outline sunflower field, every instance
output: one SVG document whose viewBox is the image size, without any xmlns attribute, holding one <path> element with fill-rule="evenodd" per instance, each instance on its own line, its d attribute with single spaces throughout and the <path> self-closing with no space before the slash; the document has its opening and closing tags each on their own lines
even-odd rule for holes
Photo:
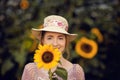
<svg viewBox="0 0 120 80">
<path fill-rule="evenodd" d="M 43 21 L 44 17 L 45 17 L 52 14 L 56 14 L 64 17 L 68 20 L 69 24 L 69 32 L 78 34 L 78 37 L 71 43 L 70 48 L 70 56 L 69 60 L 70 62 L 79 64 L 83 67 L 85 74 L 85 76 L 86 80 L 119 80 L 119 72 L 120 62 L 119 64 L 120 58 L 119 59 L 120 49 L 120 36 L 119 38 L 120 32 L 120 0 L 0 0 L 0 54 L 0 80 L 21 80 L 21 78 L 25 64 L 30 63 L 28 62 L 33 62 L 33 56 L 38 45 L 38 41 L 35 38 L 31 33 L 31 28 L 41 28 L 42 26 Z"/>
</svg>

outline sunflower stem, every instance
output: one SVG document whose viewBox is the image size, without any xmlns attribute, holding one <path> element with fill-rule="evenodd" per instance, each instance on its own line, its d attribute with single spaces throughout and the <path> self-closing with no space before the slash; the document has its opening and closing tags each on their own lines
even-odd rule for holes
<svg viewBox="0 0 120 80">
<path fill-rule="evenodd" d="M 52 80 L 52 73 L 50 68 L 49 72 L 49 76 L 50 80 Z"/>
</svg>

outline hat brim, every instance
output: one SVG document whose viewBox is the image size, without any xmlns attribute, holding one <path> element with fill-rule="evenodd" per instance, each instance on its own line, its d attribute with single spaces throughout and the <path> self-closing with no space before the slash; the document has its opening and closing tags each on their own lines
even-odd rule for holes
<svg viewBox="0 0 120 80">
<path fill-rule="evenodd" d="M 71 34 L 66 31 L 63 29 L 59 27 L 44 27 L 46 28 L 38 29 L 32 28 L 32 33 L 39 41 L 41 37 L 41 31 L 55 32 L 65 34 L 67 35 L 67 38 L 69 38 L 69 41 L 73 41 L 77 36 L 77 34 Z"/>
</svg>

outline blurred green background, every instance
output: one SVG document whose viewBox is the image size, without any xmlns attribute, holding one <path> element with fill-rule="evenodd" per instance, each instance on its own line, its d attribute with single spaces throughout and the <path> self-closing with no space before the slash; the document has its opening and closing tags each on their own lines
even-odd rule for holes
<svg viewBox="0 0 120 80">
<path fill-rule="evenodd" d="M 33 57 L 34 51 L 36 48 L 38 41 L 32 36 L 31 32 L 31 28 L 40 28 L 40 27 L 43 22 L 44 17 L 49 16 L 47 15 L 55 14 L 60 15 L 66 18 L 69 22 L 69 28 L 70 26 L 69 32 L 78 34 L 78 36 L 76 40 L 71 43 L 70 49 L 71 55 L 69 59 L 72 63 L 76 63 L 80 64 L 83 68 L 85 73 L 85 76 L 86 80 L 119 80 L 119 74 L 120 62 L 119 64 L 120 56 L 119 58 L 120 50 L 120 36 L 119 38 L 120 32 L 120 0 L 0 0 L 0 80 L 20 80 L 25 64 L 26 64 L 33 61 Z M 84 40 L 83 37 L 86 37 L 87 40 Z M 81 42 L 81 39 L 83 39 L 83 42 Z M 91 57 L 89 56 L 86 55 L 91 55 Z"/>
</svg>

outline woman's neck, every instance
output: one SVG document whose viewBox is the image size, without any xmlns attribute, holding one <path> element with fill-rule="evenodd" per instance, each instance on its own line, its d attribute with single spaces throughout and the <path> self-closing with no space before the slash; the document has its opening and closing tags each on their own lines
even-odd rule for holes
<svg viewBox="0 0 120 80">
<path fill-rule="evenodd" d="M 68 71 L 73 67 L 72 63 L 67 60 L 62 56 L 60 60 L 60 64 L 59 62 L 58 66 L 64 68 Z M 57 67 L 56 67 L 52 69 L 52 72 L 56 70 Z"/>
<path fill-rule="evenodd" d="M 63 65 L 65 64 L 67 60 L 62 56 L 61 57 L 60 61 L 62 66 Z"/>
</svg>

